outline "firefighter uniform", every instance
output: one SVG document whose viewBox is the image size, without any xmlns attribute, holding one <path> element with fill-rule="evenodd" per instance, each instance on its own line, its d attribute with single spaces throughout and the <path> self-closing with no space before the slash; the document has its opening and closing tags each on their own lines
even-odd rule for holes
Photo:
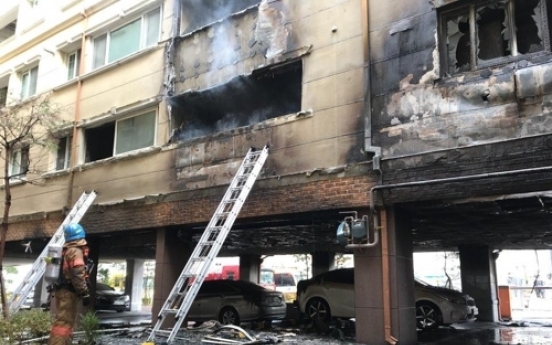
<svg viewBox="0 0 552 345">
<path fill-rule="evenodd" d="M 84 237 L 84 230 L 77 224 L 70 224 L 65 231 L 65 238 L 74 240 L 65 243 L 63 247 L 63 254 L 62 265 L 59 279 L 54 285 L 54 297 L 57 309 L 54 322 L 50 334 L 49 345 L 67 345 L 72 344 L 73 330 L 77 313 L 78 305 L 82 299 L 84 305 L 88 305 L 90 301 L 88 282 L 88 274 L 86 266 L 88 251 L 87 243 Z M 76 237 L 72 231 L 71 226 L 78 226 Z M 82 229 L 82 233 L 78 231 Z"/>
</svg>

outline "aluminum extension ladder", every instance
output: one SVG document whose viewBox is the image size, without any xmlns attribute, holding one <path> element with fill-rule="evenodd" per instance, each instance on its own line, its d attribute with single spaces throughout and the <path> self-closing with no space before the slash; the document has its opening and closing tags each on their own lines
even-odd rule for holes
<svg viewBox="0 0 552 345">
<path fill-rule="evenodd" d="M 155 341 L 157 336 L 168 338 L 165 342 L 170 343 L 175 337 L 178 331 L 198 293 L 212 262 L 217 256 L 229 232 L 260 172 L 268 155 L 268 145 L 261 150 L 250 149 L 232 181 L 224 196 L 180 275 L 160 311 L 157 321 L 147 341 Z M 160 330 L 167 316 L 172 314 L 175 318 L 175 324 L 171 330 Z"/>
<path fill-rule="evenodd" d="M 73 223 L 78 223 L 84 215 L 95 199 L 97 194 L 95 191 L 83 193 L 65 219 L 34 263 L 31 269 L 27 274 L 20 285 L 16 289 L 8 301 L 10 315 L 12 315 L 19 310 L 21 306 L 25 301 L 29 293 L 36 285 L 42 277 L 46 269 L 46 264 L 44 260 L 47 255 L 49 245 L 57 245 L 61 246 L 65 243 L 64 234 L 64 226 Z"/>
</svg>

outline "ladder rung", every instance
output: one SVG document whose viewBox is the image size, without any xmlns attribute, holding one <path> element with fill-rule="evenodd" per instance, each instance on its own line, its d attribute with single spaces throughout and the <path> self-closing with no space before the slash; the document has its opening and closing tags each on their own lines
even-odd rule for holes
<svg viewBox="0 0 552 345">
<path fill-rule="evenodd" d="M 231 212 L 215 212 L 209 224 L 216 224 L 216 226 L 207 226 L 202 237 L 209 240 L 197 243 L 194 253 L 190 258 L 164 305 L 169 306 L 177 301 L 181 302 L 179 309 L 163 309 L 158 321 L 147 340 L 154 340 L 157 335 L 168 336 L 169 343 L 174 339 L 196 296 L 212 261 L 216 257 L 230 230 L 246 199 L 256 179 L 258 174 L 253 172 L 261 169 L 268 155 L 268 145 L 261 150 L 250 149 L 238 170 L 217 210 L 227 210 L 231 208 Z M 161 316 L 168 313 L 177 313 L 175 320 L 175 326 L 170 330 L 160 330 L 163 320 Z M 197 262 L 206 262 L 203 264 L 194 264 Z M 226 206 L 233 203 L 232 207 Z"/>
</svg>

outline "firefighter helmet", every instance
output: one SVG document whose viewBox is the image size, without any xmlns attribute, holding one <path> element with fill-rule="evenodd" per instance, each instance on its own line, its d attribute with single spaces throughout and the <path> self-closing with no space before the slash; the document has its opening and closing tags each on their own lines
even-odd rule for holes
<svg viewBox="0 0 552 345">
<path fill-rule="evenodd" d="M 79 224 L 74 223 L 70 224 L 69 224 L 64 227 L 64 233 L 65 241 L 67 242 L 74 241 L 76 240 L 85 238 L 85 231 L 83 227 Z"/>
</svg>

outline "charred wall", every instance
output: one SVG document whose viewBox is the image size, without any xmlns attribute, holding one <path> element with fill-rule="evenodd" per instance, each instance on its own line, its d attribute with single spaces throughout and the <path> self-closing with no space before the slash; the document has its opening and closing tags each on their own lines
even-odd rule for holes
<svg viewBox="0 0 552 345">
<path fill-rule="evenodd" d="M 370 25 L 372 86 L 371 90 L 373 135 L 375 144 L 382 147 L 384 159 L 397 158 L 403 174 L 392 174 L 390 180 L 396 181 L 416 175 L 418 179 L 426 179 L 440 175 L 435 173 L 437 161 L 442 160 L 453 161 L 454 154 L 466 148 L 492 144 L 505 146 L 504 142 L 527 137 L 546 135 L 552 133 L 552 120 L 550 102 L 552 94 L 552 58 L 548 34 L 543 29 L 535 39 L 534 24 L 526 21 L 546 19 L 549 14 L 539 12 L 542 7 L 531 2 L 516 2 L 516 4 L 532 4 L 528 11 L 518 13 L 518 56 L 509 56 L 509 49 L 515 49 L 505 41 L 502 50 L 478 49 L 474 54 L 472 61 L 477 61 L 477 67 L 467 71 L 451 69 L 448 49 L 451 42 L 446 35 L 447 28 L 440 27 L 438 18 L 447 10 L 468 2 L 444 1 L 435 1 L 435 5 L 422 0 L 402 3 L 400 7 L 393 2 L 370 1 L 372 15 Z M 481 45 L 491 44 L 480 30 L 477 42 Z M 485 18 L 478 17 L 477 25 L 483 25 L 494 20 L 490 16 Z M 496 156 L 484 158 L 500 160 L 501 149 L 492 149 Z M 398 159 L 402 157 L 427 154 L 427 158 L 411 159 Z M 467 174 L 471 169 L 462 170 L 455 166 L 455 174 Z M 523 39 L 537 41 L 530 48 Z M 497 58 L 490 63 L 484 53 Z M 507 1 L 496 1 L 498 9 Z M 502 164 L 499 170 L 508 169 L 507 164 Z M 482 158 L 488 150 L 479 150 Z M 508 27 L 497 27 L 504 32 Z M 498 168 L 489 167 L 490 172 Z M 383 17 L 379 13 L 390 14 Z M 543 148 L 535 147 L 536 152 Z M 503 40 L 512 39 L 505 36 Z"/>
<path fill-rule="evenodd" d="M 362 116 L 364 100 L 364 67 L 360 5 L 357 0 L 334 1 L 277 1 L 263 0 L 258 5 L 230 15 L 221 20 L 185 34 L 175 40 L 172 53 L 173 70 L 170 76 L 169 98 L 177 180 L 171 187 L 175 190 L 201 189 L 228 183 L 235 169 L 249 148 L 270 145 L 270 155 L 265 166 L 268 176 L 282 176 L 299 172 L 313 172 L 366 162 L 368 158 L 364 151 L 364 120 Z"/>
<path fill-rule="evenodd" d="M 211 0 L 207 1 L 201 0 L 181 0 L 182 18 L 182 32 L 187 33 L 192 32 L 220 20 L 224 19 L 234 13 L 236 13 L 258 4 L 262 1 L 260 0 L 241 0 L 237 1 L 233 0 Z"/>
</svg>

